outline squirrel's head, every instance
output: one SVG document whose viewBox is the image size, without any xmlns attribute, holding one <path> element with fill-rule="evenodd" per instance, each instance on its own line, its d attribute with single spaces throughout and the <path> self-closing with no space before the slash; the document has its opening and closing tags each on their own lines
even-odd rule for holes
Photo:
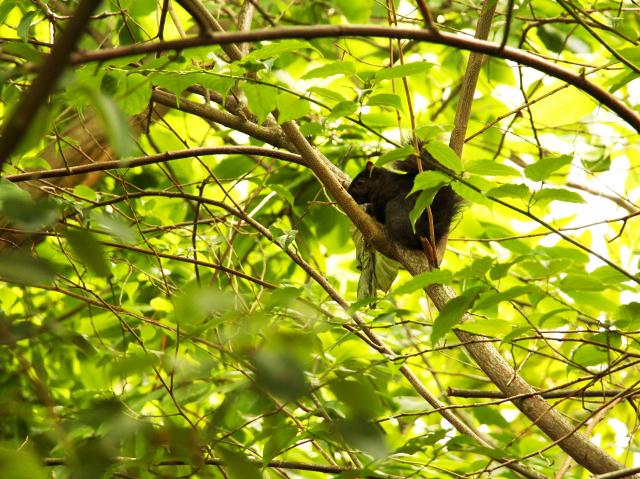
<svg viewBox="0 0 640 479">
<path fill-rule="evenodd" d="M 370 161 L 368 161 L 364 170 L 355 177 L 347 190 L 349 194 L 353 197 L 355 201 L 359 204 L 367 203 L 371 201 L 371 194 L 373 186 L 372 181 L 377 175 L 377 170 L 380 170 Z"/>
</svg>

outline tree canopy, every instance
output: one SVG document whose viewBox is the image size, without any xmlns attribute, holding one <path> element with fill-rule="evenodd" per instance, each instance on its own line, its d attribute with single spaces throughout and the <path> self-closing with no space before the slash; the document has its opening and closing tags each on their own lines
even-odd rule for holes
<svg viewBox="0 0 640 479">
<path fill-rule="evenodd" d="M 5 478 L 441 478 L 598 478 L 631 477 L 640 471 L 638 407 L 640 343 L 640 139 L 640 6 L 634 1 L 454 1 L 108 0 L 51 1 L 3 0 L 0 6 L 0 282 L 0 467 Z M 433 266 L 434 252 L 402 249 L 344 190 L 368 161 L 387 168 L 423 149 L 444 167 L 418 174 L 414 186 L 420 196 L 411 219 L 428 209 L 436 190 L 448 184 L 465 202 L 454 223 L 440 268 Z"/>
</svg>

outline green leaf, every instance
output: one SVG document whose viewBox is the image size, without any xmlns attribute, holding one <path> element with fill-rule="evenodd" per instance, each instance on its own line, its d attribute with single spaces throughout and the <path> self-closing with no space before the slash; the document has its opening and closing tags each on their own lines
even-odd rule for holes
<svg viewBox="0 0 640 479">
<path fill-rule="evenodd" d="M 608 265 L 604 265 L 590 272 L 589 276 L 605 284 L 610 288 L 620 289 L 624 289 L 625 287 L 624 283 L 629 281 L 628 277 L 612 267 Z"/>
<path fill-rule="evenodd" d="M 136 242 L 136 236 L 132 229 L 128 224 L 124 222 L 117 216 L 99 213 L 91 216 L 92 220 L 96 222 L 102 229 L 104 233 L 109 235 L 117 241 L 130 244 Z"/>
<path fill-rule="evenodd" d="M 532 164 L 527 166 L 524 171 L 526 177 L 533 181 L 542 181 L 547 179 L 555 172 L 564 166 L 569 165 L 572 161 L 572 156 L 568 155 L 545 157 Z"/>
<path fill-rule="evenodd" d="M 45 55 L 36 49 L 30 44 L 19 41 L 13 41 L 7 40 L 3 41 L 2 48 L 3 53 L 6 53 L 34 63 L 40 63 Z"/>
<path fill-rule="evenodd" d="M 16 6 L 17 2 L 13 0 L 4 0 L 0 6 L 0 25 L 2 25 L 5 21 L 7 17 L 10 13 Z"/>
<path fill-rule="evenodd" d="M 434 345 L 442 338 L 455 326 L 459 323 L 463 316 L 473 305 L 481 290 L 478 288 L 472 288 L 461 295 L 454 298 L 447 302 L 434 322 L 431 334 L 431 341 Z"/>
<path fill-rule="evenodd" d="M 268 185 L 272 191 L 276 192 L 279 198 L 285 200 L 290 206 L 295 207 L 295 199 L 293 195 L 287 188 L 280 184 L 272 183 Z"/>
<path fill-rule="evenodd" d="M 230 479 L 262 479 L 262 475 L 258 466 L 252 462 L 243 454 L 222 446 L 217 446 L 216 450 L 225 462 L 226 467 Z"/>
<path fill-rule="evenodd" d="M 375 76 L 376 80 L 384 80 L 400 78 L 418 74 L 423 74 L 433 67 L 433 64 L 428 62 L 412 62 L 383 69 L 376 72 Z"/>
<path fill-rule="evenodd" d="M 28 41 L 32 23 L 38 12 L 37 10 L 32 10 L 25 14 L 19 23 L 16 29 L 16 32 L 18 36 L 22 41 L 26 42 Z"/>
<path fill-rule="evenodd" d="M 638 67 L 640 67 L 640 47 L 630 47 L 626 48 L 620 49 L 617 51 L 628 61 L 634 64 Z"/>
<path fill-rule="evenodd" d="M 74 186 L 73 191 L 74 195 L 92 201 L 97 201 L 97 195 L 95 190 L 88 186 L 83 184 Z"/>
<path fill-rule="evenodd" d="M 491 448 L 482 446 L 478 446 L 472 442 L 470 438 L 463 436 L 456 436 L 447 442 L 446 447 L 448 451 L 463 451 L 476 454 L 480 454 L 494 459 L 498 459 L 512 457 L 517 457 L 512 454 L 510 455 L 506 450 L 498 448 Z"/>
<path fill-rule="evenodd" d="M 52 124 L 54 119 L 58 113 L 58 109 L 55 103 L 45 108 L 39 108 L 32 120 L 29 124 L 25 134 L 21 138 L 12 156 L 19 156 L 37 147 L 39 148 L 43 141 Z M 5 122 L 12 118 L 8 114 L 3 119 Z"/>
<path fill-rule="evenodd" d="M 75 254 L 77 255 L 81 263 L 83 263 L 94 273 L 100 277 L 109 277 L 111 274 L 110 268 L 105 258 L 104 248 L 96 239 L 93 234 L 86 230 L 67 229 L 65 236 Z"/>
<path fill-rule="evenodd" d="M 148 107 L 152 91 L 151 85 L 149 78 L 140 74 L 134 73 L 126 77 L 126 84 L 123 96 L 120 100 L 119 103 L 124 114 L 131 116 L 140 113 Z"/>
<path fill-rule="evenodd" d="M 307 391 L 307 385 L 304 373 L 297 360 L 291 355 L 284 352 L 260 351 L 253 356 L 252 361 L 255 368 L 256 383 L 263 387 L 275 395 L 287 401 L 293 401 L 304 395 Z"/>
<path fill-rule="evenodd" d="M 342 117 L 348 116 L 354 113 L 358 110 L 358 106 L 355 102 L 349 101 L 342 101 L 335 105 L 328 117 L 329 120 L 333 120 Z"/>
<path fill-rule="evenodd" d="M 0 213 L 15 226 L 26 232 L 38 231 L 47 226 L 51 225 L 59 219 L 59 214 L 58 207 L 47 198 L 35 200 L 24 190 L 20 188 L 16 185 L 3 179 L 0 179 Z"/>
<path fill-rule="evenodd" d="M 22 446 L 18 448 L 11 448 L 3 446 L 0 449 L 0 470 L 2 470 L 2 475 L 3 479 L 45 479 L 52 476 L 41 466 L 40 462 L 35 454 L 31 453 L 30 448 Z"/>
<path fill-rule="evenodd" d="M 416 200 L 416 202 L 409 214 L 409 217 L 411 224 L 414 234 L 416 230 L 415 227 L 416 222 L 425 210 L 425 209 L 431 205 L 435 196 L 438 191 L 439 187 L 434 187 L 421 191 Z"/>
<path fill-rule="evenodd" d="M 401 447 L 395 450 L 395 453 L 414 454 L 420 452 L 420 453 L 424 452 L 427 447 L 436 445 L 435 444 L 445 438 L 447 433 L 444 429 L 433 432 L 428 432 L 419 436 L 414 437 L 405 442 Z M 475 407 L 474 411 L 478 409 Z"/>
<path fill-rule="evenodd" d="M 460 159 L 455 152 L 447 145 L 438 141 L 431 141 L 424 146 L 428 152 L 443 166 L 453 171 L 454 173 L 459 174 L 462 172 L 462 164 Z"/>
<path fill-rule="evenodd" d="M 348 406 L 352 416 L 355 416 L 363 418 L 372 419 L 378 415 L 382 409 L 382 404 L 376 394 L 375 390 L 370 383 L 353 380 L 338 380 L 330 384 L 331 390 L 340 401 Z M 367 401 L 363 401 L 362 398 L 367 398 Z"/>
<path fill-rule="evenodd" d="M 594 366 L 601 364 L 606 363 L 612 358 L 606 349 L 587 344 L 578 347 L 574 352 L 572 356 L 573 361 L 585 367 Z"/>
<path fill-rule="evenodd" d="M 400 265 L 393 260 L 383 255 L 376 253 L 376 250 L 366 242 L 360 230 L 353 226 L 350 229 L 352 239 L 356 247 L 356 256 L 358 264 L 358 269 L 361 271 L 357 289 L 357 296 L 358 300 L 362 300 L 366 298 L 374 298 L 376 294 L 376 290 L 388 291 L 397 276 Z"/>
<path fill-rule="evenodd" d="M 478 311 L 479 310 L 490 308 L 502 302 L 514 299 L 524 294 L 527 294 L 539 291 L 533 286 L 526 285 L 528 286 L 516 286 L 502 292 L 490 291 L 483 293 L 474 304 L 474 310 Z"/>
<path fill-rule="evenodd" d="M 560 201 L 572 203 L 585 203 L 585 202 L 581 195 L 576 192 L 558 188 L 545 188 L 535 193 L 535 200 L 544 204 L 553 201 Z"/>
<path fill-rule="evenodd" d="M 170 313 L 174 311 L 174 307 L 171 301 L 163 297 L 156 297 L 151 299 L 149 303 L 151 307 L 154 311 L 157 311 L 166 313 Z"/>
<path fill-rule="evenodd" d="M 420 173 L 415 177 L 413 187 L 407 196 L 418 191 L 438 189 L 443 185 L 450 182 L 450 178 L 445 174 L 441 172 L 432 170 L 428 170 Z"/>
<path fill-rule="evenodd" d="M 607 287 L 602 281 L 587 274 L 568 273 L 558 284 L 559 287 L 566 292 L 577 291 L 601 291 Z"/>
<path fill-rule="evenodd" d="M 451 184 L 452 189 L 460 196 L 465 200 L 473 204 L 485 204 L 489 203 L 487 199 L 480 193 L 473 188 L 461 182 L 454 181 Z M 471 184 L 471 177 L 466 180 Z M 480 177 L 475 176 L 474 178 L 478 178 L 483 179 Z"/>
<path fill-rule="evenodd" d="M 271 226 L 269 229 L 272 234 L 273 242 L 280 246 L 285 251 L 293 242 L 298 234 L 298 230 L 289 230 L 285 231 L 281 229 L 276 226 Z"/>
<path fill-rule="evenodd" d="M 629 71 L 623 70 L 623 71 L 611 79 L 607 83 L 610 85 L 608 89 L 609 93 L 613 94 L 624 86 L 640 77 L 640 74 L 633 71 Z"/>
<path fill-rule="evenodd" d="M 401 295 L 411 293 L 419 289 L 422 289 L 433 284 L 451 284 L 453 280 L 451 271 L 439 269 L 436 270 L 428 271 L 417 275 L 404 283 L 393 291 L 393 295 Z"/>
<path fill-rule="evenodd" d="M 290 94 L 284 94 L 280 93 L 277 98 L 278 118 L 278 123 L 282 124 L 282 123 L 300 118 L 306 115 L 310 112 L 310 105 L 308 100 L 300 98 Z"/>
<path fill-rule="evenodd" d="M 486 273 L 492 268 L 494 261 L 490 256 L 482 256 L 473 260 L 473 262 L 457 273 L 457 276 L 465 278 L 469 278 L 474 279 L 479 278 L 483 278 Z"/>
<path fill-rule="evenodd" d="M 365 113 L 360 115 L 362 122 L 366 124 L 371 128 L 376 128 L 383 129 L 397 127 L 397 119 L 396 115 L 390 112 L 382 111 L 381 112 Z"/>
<path fill-rule="evenodd" d="M 250 110 L 258 117 L 258 122 L 262 123 L 266 118 L 277 106 L 277 92 L 274 88 L 265 85 L 248 83 L 244 87 L 244 91 L 246 95 Z"/>
<path fill-rule="evenodd" d="M 376 166 L 381 167 L 386 164 L 398 160 L 403 159 L 410 155 L 414 153 L 415 150 L 413 146 L 409 145 L 399 148 L 393 149 L 381 155 L 376 162 Z"/>
<path fill-rule="evenodd" d="M 373 3 L 368 0 L 336 0 L 335 4 L 350 23 L 359 23 L 363 24 L 368 22 L 370 18 Z"/>
<path fill-rule="evenodd" d="M 466 163 L 465 168 L 465 172 L 486 176 L 521 176 L 519 171 L 509 166 L 490 160 L 477 160 Z"/>
<path fill-rule="evenodd" d="M 308 93 L 313 93 L 320 97 L 339 102 L 347 101 L 343 95 L 336 91 L 321 87 L 313 86 L 308 89 Z"/>
<path fill-rule="evenodd" d="M 584 157 L 581 158 L 581 163 L 585 169 L 593 173 L 608 171 L 611 167 L 611 155 L 603 153 L 594 159 L 591 159 Z"/>
<path fill-rule="evenodd" d="M 35 258 L 23 251 L 0 254 L 0 277 L 5 282 L 29 285 L 38 284 L 48 284 L 52 282 L 56 274 L 53 263 L 40 258 Z"/>
<path fill-rule="evenodd" d="M 249 72 L 255 73 L 259 72 L 263 70 L 267 70 L 269 67 L 265 61 L 259 61 L 251 59 L 243 59 L 236 64 L 243 69 Z"/>
<path fill-rule="evenodd" d="M 346 75 L 352 75 L 356 72 L 355 64 L 350 62 L 333 62 L 310 70 L 300 78 L 304 80 L 315 78 L 326 78 L 335 75 L 343 74 Z"/>
<path fill-rule="evenodd" d="M 192 286 L 185 289 L 175 302 L 175 316 L 180 324 L 191 325 L 197 325 L 201 323 L 211 316 L 216 316 L 235 311 L 235 300 L 233 296 L 227 292 L 214 287 L 194 287 Z"/>
<path fill-rule="evenodd" d="M 262 456 L 263 465 L 265 466 L 273 459 L 283 452 L 289 446 L 293 443 L 298 434 L 298 429 L 292 425 L 284 424 L 286 425 L 281 425 L 272 431 L 269 435 L 263 451 L 263 458 Z"/>
<path fill-rule="evenodd" d="M 367 102 L 367 106 L 385 106 L 389 107 L 394 108 L 400 111 L 404 111 L 401 98 L 397 95 L 393 94 L 378 94 L 370 97 Z"/>
<path fill-rule="evenodd" d="M 174 93 L 179 100 L 182 93 L 185 89 L 193 85 L 198 84 L 202 76 L 201 74 L 192 72 L 187 73 L 177 72 L 163 72 L 161 73 L 155 73 L 150 76 L 153 84 Z"/>
<path fill-rule="evenodd" d="M 530 334 L 534 329 L 529 325 L 525 326 L 513 328 L 506 334 L 501 334 L 501 344 L 509 344 L 513 340 L 521 337 L 524 335 Z"/>
<path fill-rule="evenodd" d="M 531 192 L 527 186 L 523 184 L 504 184 L 490 190 L 485 194 L 489 197 L 498 198 L 506 198 L 527 199 L 531 196 Z"/>
<path fill-rule="evenodd" d="M 623 328 L 627 328 L 632 330 L 636 330 L 640 329 L 640 302 L 630 302 L 630 303 L 622 305 L 616 310 L 613 316 L 616 320 L 616 326 Z"/>
<path fill-rule="evenodd" d="M 622 338 L 621 334 L 617 331 L 613 330 L 614 331 L 603 331 L 589 337 L 590 341 L 598 343 L 608 347 L 618 348 L 618 349 L 622 347 Z"/>
<path fill-rule="evenodd" d="M 560 52 L 566 45 L 566 35 L 560 30 L 556 28 L 552 25 L 543 25 L 538 26 L 537 30 L 538 36 L 549 50 L 556 52 Z"/>
<path fill-rule="evenodd" d="M 231 156 L 222 160 L 215 166 L 214 171 L 215 175 L 222 179 L 227 180 L 233 178 L 240 177 L 252 171 L 256 166 L 255 161 L 250 158 L 245 156 L 231 155 Z"/>
<path fill-rule="evenodd" d="M 137 353 L 122 358 L 117 361 L 110 363 L 109 374 L 111 378 L 127 378 L 151 370 L 159 364 L 159 357 L 153 354 Z"/>
<path fill-rule="evenodd" d="M 348 444 L 357 449 L 369 454 L 375 458 L 380 459 L 384 458 L 388 453 L 388 448 L 384 436 L 380 427 L 374 422 L 359 416 L 354 416 L 344 420 L 336 421 L 337 428 Z M 361 474 L 357 477 L 363 477 Z"/>
<path fill-rule="evenodd" d="M 243 58 L 243 61 L 252 60 L 263 60 L 271 58 L 276 58 L 284 53 L 291 52 L 298 52 L 301 50 L 310 50 L 318 51 L 315 47 L 306 41 L 302 40 L 283 40 L 264 45 L 254 50 L 248 55 Z"/>
</svg>

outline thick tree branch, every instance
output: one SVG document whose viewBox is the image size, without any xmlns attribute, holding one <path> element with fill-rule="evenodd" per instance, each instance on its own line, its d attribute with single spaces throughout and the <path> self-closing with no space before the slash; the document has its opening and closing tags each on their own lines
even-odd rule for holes
<svg viewBox="0 0 640 479">
<path fill-rule="evenodd" d="M 173 94 L 157 89 L 152 94 L 152 100 L 162 105 L 185 112 L 194 114 L 203 118 L 220 124 L 232 129 L 239 131 L 262 141 L 275 147 L 293 149 L 286 142 L 279 128 L 273 127 L 264 127 L 256 124 L 242 117 L 220 110 L 213 108 L 209 105 L 197 103 L 181 98 L 178 102 L 178 98 Z"/>
</svg>

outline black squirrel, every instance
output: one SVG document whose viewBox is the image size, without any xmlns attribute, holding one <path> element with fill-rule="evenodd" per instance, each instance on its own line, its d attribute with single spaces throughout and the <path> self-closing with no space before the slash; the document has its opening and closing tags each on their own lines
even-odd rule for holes
<svg viewBox="0 0 640 479">
<path fill-rule="evenodd" d="M 394 163 L 394 167 L 405 173 L 397 173 L 381 167 L 374 166 L 372 162 L 368 162 L 365 169 L 354 178 L 347 191 L 358 204 L 370 203 L 371 207 L 366 211 L 385 226 L 387 232 L 391 238 L 407 248 L 424 250 L 424 246 L 419 237 L 430 239 L 428 214 L 426 210 L 418 217 L 414 234 L 409 215 L 415 204 L 420 192 L 407 196 L 413 187 L 415 177 L 419 172 L 415 154 Z M 434 236 L 436 249 L 440 248 L 441 241 L 447 237 L 452 221 L 462 205 L 462 199 L 448 184 L 438 190 L 430 206 L 433 219 Z M 422 170 L 446 170 L 431 155 L 424 151 L 421 155 Z"/>
</svg>

